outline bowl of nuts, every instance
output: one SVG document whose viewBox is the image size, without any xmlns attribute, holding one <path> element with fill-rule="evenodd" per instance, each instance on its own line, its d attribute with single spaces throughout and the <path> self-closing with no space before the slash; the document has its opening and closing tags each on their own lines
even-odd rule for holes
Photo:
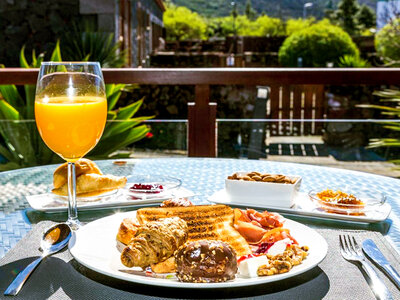
<svg viewBox="0 0 400 300">
<path fill-rule="evenodd" d="M 301 182 L 301 176 L 262 173 L 253 171 L 254 172 L 237 172 L 227 177 L 225 181 L 225 190 L 231 201 L 243 204 L 247 204 L 260 205 L 274 207 L 281 207 L 288 208 L 293 206 L 295 198 L 300 188 Z"/>
</svg>

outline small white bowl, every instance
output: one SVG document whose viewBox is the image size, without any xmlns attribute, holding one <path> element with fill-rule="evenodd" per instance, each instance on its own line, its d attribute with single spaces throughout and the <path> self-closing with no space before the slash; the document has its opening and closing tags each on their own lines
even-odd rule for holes
<svg viewBox="0 0 400 300">
<path fill-rule="evenodd" d="M 243 204 L 269 206 L 274 207 L 289 208 L 294 205 L 294 200 L 300 188 L 302 178 L 299 176 L 289 175 L 285 175 L 296 182 L 292 184 L 288 184 L 256 181 L 249 181 L 230 179 L 225 179 L 225 190 L 232 203 L 236 202 Z M 239 175 L 244 175 L 250 172 L 235 172 Z"/>
</svg>

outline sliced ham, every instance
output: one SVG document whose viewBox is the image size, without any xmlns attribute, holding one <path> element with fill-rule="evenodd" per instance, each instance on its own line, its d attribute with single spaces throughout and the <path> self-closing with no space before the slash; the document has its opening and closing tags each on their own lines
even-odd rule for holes
<svg viewBox="0 0 400 300">
<path fill-rule="evenodd" d="M 251 223 L 242 221 L 236 221 L 234 225 L 235 229 L 245 238 L 248 243 L 255 243 L 261 240 L 264 235 L 267 232 L 264 229 Z"/>
</svg>

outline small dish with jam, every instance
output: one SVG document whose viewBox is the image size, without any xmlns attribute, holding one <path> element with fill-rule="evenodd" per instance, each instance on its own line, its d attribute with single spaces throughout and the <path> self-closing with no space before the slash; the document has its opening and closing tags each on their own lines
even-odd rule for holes
<svg viewBox="0 0 400 300">
<path fill-rule="evenodd" d="M 172 195 L 175 190 L 181 187 L 182 183 L 180 179 L 169 176 L 164 175 L 150 174 L 136 174 L 127 177 L 128 181 L 126 186 L 128 190 L 128 195 L 133 199 L 141 199 L 157 197 L 165 196 L 167 193 Z"/>
<path fill-rule="evenodd" d="M 318 208 L 330 213 L 350 215 L 365 215 L 366 212 L 376 210 L 384 204 L 386 200 L 385 194 L 373 192 L 366 190 L 360 190 L 348 188 L 342 189 L 331 188 L 319 191 L 311 190 L 308 194 L 310 199 Z"/>
</svg>

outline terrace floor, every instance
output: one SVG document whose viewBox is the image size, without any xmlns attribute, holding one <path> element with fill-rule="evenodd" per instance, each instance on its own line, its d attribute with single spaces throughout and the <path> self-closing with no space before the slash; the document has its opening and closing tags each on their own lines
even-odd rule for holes
<svg viewBox="0 0 400 300">
<path fill-rule="evenodd" d="M 396 166 L 392 163 L 384 161 L 355 161 L 347 160 L 345 161 L 337 159 L 326 151 L 324 144 L 320 136 L 311 136 L 307 137 L 270 137 L 268 140 L 269 147 L 273 150 L 265 160 L 307 164 L 338 168 L 347 169 L 365 172 L 392 177 L 400 177 L 400 170 L 395 170 Z M 187 156 L 187 152 L 180 150 L 169 150 L 161 151 L 136 149 L 131 153 L 131 157 L 136 158 L 163 157 L 178 157 Z"/>
</svg>

